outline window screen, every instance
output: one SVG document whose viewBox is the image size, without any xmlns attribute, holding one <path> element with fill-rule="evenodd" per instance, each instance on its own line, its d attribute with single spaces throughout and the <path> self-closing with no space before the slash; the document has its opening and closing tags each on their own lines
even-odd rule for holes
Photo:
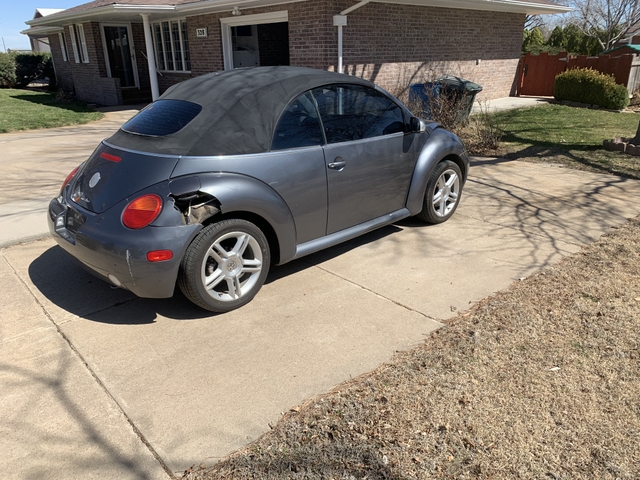
<svg viewBox="0 0 640 480">
<path fill-rule="evenodd" d="M 129 133 L 148 136 L 165 136 L 178 132 L 199 114 L 202 109 L 200 105 L 188 101 L 168 99 L 166 100 L 158 100 L 147 107 L 121 127 L 122 130 Z"/>
<path fill-rule="evenodd" d="M 396 133 L 404 131 L 404 119 L 401 109 L 390 99 L 383 94 L 371 88 L 351 85 L 331 86 L 315 89 L 312 93 L 317 102 L 328 143 L 333 143 L 363 139 Z"/>
<path fill-rule="evenodd" d="M 316 108 L 308 93 L 300 96 L 289 105 L 282 114 L 275 130 L 271 150 L 277 150 L 322 145 L 324 142 Z"/>
</svg>

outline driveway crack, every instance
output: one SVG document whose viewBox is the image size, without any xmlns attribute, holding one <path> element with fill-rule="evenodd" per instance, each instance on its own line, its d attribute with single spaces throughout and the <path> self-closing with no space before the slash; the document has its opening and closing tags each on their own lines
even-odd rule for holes
<svg viewBox="0 0 640 480">
<path fill-rule="evenodd" d="M 33 298 L 44 314 L 54 327 L 57 332 L 84 366 L 102 390 L 111 400 L 116 406 L 128 423 L 138 438 L 146 447 L 172 480 L 177 478 L 166 463 L 129 416 L 125 410 L 115 397 L 111 393 L 101 379 L 91 367 L 80 352 L 75 346 L 70 339 L 61 329 L 56 323 L 46 308 L 33 293 L 26 282 L 20 276 L 16 270 L 4 255 L 0 251 L 0 254 L 12 272 L 18 280 L 26 289 Z"/>
<path fill-rule="evenodd" d="M 407 305 L 385 296 L 378 293 L 371 289 L 356 282 L 329 270 L 319 265 L 310 263 L 311 262 L 304 262 L 311 266 L 319 269 L 346 282 L 372 294 L 376 296 L 392 303 L 408 311 L 413 312 L 427 319 L 438 323 L 444 326 L 443 322 L 437 318 L 431 317 L 418 310 Z"/>
</svg>

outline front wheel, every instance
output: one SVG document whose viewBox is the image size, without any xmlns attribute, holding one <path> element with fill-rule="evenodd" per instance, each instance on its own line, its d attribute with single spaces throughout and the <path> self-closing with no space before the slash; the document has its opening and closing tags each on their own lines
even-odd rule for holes
<svg viewBox="0 0 640 480">
<path fill-rule="evenodd" d="M 422 211 L 418 214 L 419 218 L 428 223 L 435 224 L 441 223 L 449 219 L 455 211 L 459 203 L 462 190 L 462 174 L 458 165 L 452 161 L 448 160 L 444 160 L 437 165 L 428 180 L 424 198 Z"/>
<path fill-rule="evenodd" d="M 248 221 L 237 219 L 230 219 L 209 225 L 202 230 L 188 248 L 181 263 L 178 285 L 187 298 L 204 309 L 221 313 L 236 309 L 250 302 L 260 289 L 265 281 L 270 265 L 270 254 L 268 242 L 260 229 Z"/>
</svg>

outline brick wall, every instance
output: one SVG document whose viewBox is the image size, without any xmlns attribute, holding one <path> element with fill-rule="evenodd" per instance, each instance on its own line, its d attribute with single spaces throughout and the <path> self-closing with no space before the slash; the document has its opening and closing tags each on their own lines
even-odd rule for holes
<svg viewBox="0 0 640 480">
<path fill-rule="evenodd" d="M 421 83 L 445 74 L 460 76 L 480 84 L 484 88 L 482 96 L 487 99 L 508 96 L 512 90 L 521 47 L 524 16 L 519 14 L 371 3 L 351 13 L 348 17 L 348 25 L 343 28 L 343 63 L 345 72 L 367 78 L 396 93 L 402 93 L 410 83 Z M 337 5 L 338 10 L 347 8 L 349 1 Z M 331 61 L 334 68 L 337 62 Z"/>
<path fill-rule="evenodd" d="M 75 89 L 76 97 L 78 100 L 105 105 L 116 105 L 122 102 L 120 94 L 119 96 L 119 88 L 115 88 L 113 79 L 102 80 L 106 78 L 106 63 L 104 57 L 104 53 L 98 22 L 88 22 L 83 24 L 88 53 L 89 63 L 74 63 L 72 54 L 71 68 Z"/>
<path fill-rule="evenodd" d="M 68 62 L 63 61 L 57 34 L 48 37 L 53 46 L 53 52 L 56 69 L 56 76 L 59 87 L 69 91 L 73 90 L 77 99 L 82 101 L 104 105 L 118 105 L 122 103 L 122 98 L 119 86 L 119 80 L 107 78 L 103 47 L 98 22 L 87 22 L 83 24 L 89 63 L 76 63 L 73 50 L 69 27 L 63 28 L 68 52 Z M 82 48 L 78 44 L 78 49 Z"/>
<path fill-rule="evenodd" d="M 150 89 L 150 83 L 148 66 L 148 62 L 146 56 L 146 46 L 144 34 L 144 28 L 142 23 L 131 23 L 132 43 L 132 47 L 135 51 L 135 57 L 137 68 L 140 88 L 146 90 Z"/>
<path fill-rule="evenodd" d="M 348 17 L 348 24 L 343 30 L 343 63 L 345 72 L 372 80 L 387 89 L 401 95 L 410 83 L 421 83 L 445 74 L 461 76 L 482 85 L 484 89 L 479 98 L 487 99 L 508 96 L 512 91 L 521 46 L 524 15 L 509 13 L 371 3 L 351 13 Z M 349 1 L 311 0 L 263 8 L 241 10 L 246 15 L 287 10 L 289 17 L 290 64 L 330 70 L 337 70 L 337 28 L 332 25 L 332 16 L 351 5 Z M 194 76 L 223 69 L 221 29 L 219 18 L 232 16 L 229 12 L 219 14 L 201 15 L 187 18 Z M 195 28 L 208 27 L 208 38 L 195 38 Z"/>
<path fill-rule="evenodd" d="M 328 69 L 330 65 L 337 61 L 337 28 L 333 26 L 333 15 L 345 8 L 336 9 L 335 2 L 324 0 L 312 0 L 310 1 L 280 6 L 289 8 L 290 59 L 291 65 L 323 69 Z"/>
<path fill-rule="evenodd" d="M 73 81 L 70 64 L 73 61 L 71 52 L 67 52 L 67 61 L 63 61 L 62 51 L 62 47 L 59 40 L 59 36 L 56 34 L 48 36 L 56 74 L 56 79 L 57 87 L 67 91 L 73 91 Z M 68 45 L 70 41 L 68 37 L 68 31 L 64 33 Z"/>
<path fill-rule="evenodd" d="M 422 83 L 445 74 L 457 75 L 478 83 L 484 87 L 480 100 L 507 96 L 512 93 L 521 46 L 524 16 L 520 14 L 374 3 L 370 3 L 351 13 L 343 30 L 343 63 L 345 73 L 369 79 L 396 94 L 403 95 L 410 83 Z M 333 26 L 332 17 L 353 3 L 348 0 L 310 0 L 259 8 L 242 9 L 243 15 L 288 10 L 289 60 L 291 65 L 337 70 L 337 28 Z M 224 69 L 220 18 L 232 16 L 230 10 L 222 13 L 190 16 L 186 18 L 192 65 L 191 73 L 165 73 L 158 77 L 160 91 L 188 78 Z M 79 99 L 95 102 L 100 95 L 98 78 L 107 76 L 98 23 L 84 23 L 90 60 L 89 64 L 74 64 L 68 27 L 65 31 L 70 57 L 69 62 L 62 62 L 56 34 L 50 37 L 61 86 L 73 81 Z M 148 62 L 139 51 L 146 51 L 142 23 L 133 23 L 132 30 L 141 88 L 149 88 Z M 195 29 L 207 27 L 207 38 L 196 38 Z"/>
</svg>

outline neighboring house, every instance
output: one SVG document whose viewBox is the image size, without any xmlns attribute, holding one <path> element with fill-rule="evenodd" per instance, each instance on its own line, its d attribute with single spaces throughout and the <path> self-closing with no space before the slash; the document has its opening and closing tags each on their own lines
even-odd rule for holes
<svg viewBox="0 0 640 480">
<path fill-rule="evenodd" d="M 405 91 L 410 83 L 419 83 L 443 74 L 453 74 L 483 85 L 483 99 L 508 96 L 512 91 L 520 52 L 525 14 L 563 13 L 570 9 L 545 0 L 385 0 L 353 2 L 338 0 L 307 0 L 288 2 L 281 0 L 124 0 L 96 0 L 50 15 L 25 22 L 32 27 L 22 33 L 47 33 L 51 47 L 58 85 L 62 88 L 75 91 L 77 99 L 104 105 L 113 105 L 144 99 L 135 93 L 155 98 L 171 85 L 191 77 L 215 71 L 255 65 L 292 65 L 339 71 L 368 79 L 395 93 Z"/>
<path fill-rule="evenodd" d="M 625 54 L 640 54 L 640 43 L 638 44 L 619 44 L 601 53 L 601 55 L 608 54 L 620 55 Z"/>
<path fill-rule="evenodd" d="M 636 54 L 640 53 L 640 20 L 628 27 L 621 38 L 610 48 L 601 54 L 624 54 L 628 53 L 632 54 Z"/>
<path fill-rule="evenodd" d="M 30 29 L 29 37 L 32 52 L 51 52 L 48 35 L 45 30 L 41 35 L 37 33 L 38 28 L 36 27 Z M 34 13 L 33 20 L 41 18 L 45 16 L 57 13 L 63 11 L 63 9 L 37 8 Z"/>
<path fill-rule="evenodd" d="M 615 46 L 618 46 L 623 44 L 640 45 L 640 21 L 631 24 L 621 39 L 617 42 Z"/>
</svg>

